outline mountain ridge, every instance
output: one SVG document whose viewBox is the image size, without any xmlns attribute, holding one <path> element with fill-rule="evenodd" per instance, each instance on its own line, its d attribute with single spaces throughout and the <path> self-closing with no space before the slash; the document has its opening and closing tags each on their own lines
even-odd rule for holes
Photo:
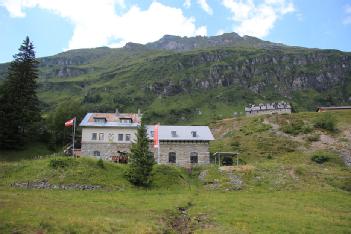
<svg viewBox="0 0 351 234">
<path fill-rule="evenodd" d="M 113 49 L 105 47 L 67 51 L 50 57 L 39 58 L 40 63 L 39 68 L 40 73 L 38 94 L 43 103 L 44 111 L 50 111 L 66 100 L 77 100 L 83 106 L 92 111 L 112 111 L 117 108 L 123 111 L 134 111 L 138 108 L 148 111 L 145 115 L 148 120 L 170 123 L 206 123 L 214 119 L 231 116 L 233 112 L 242 112 L 245 105 L 249 103 L 283 100 L 291 102 L 296 110 L 314 110 L 317 105 L 332 105 L 351 104 L 351 53 L 332 50 L 311 49 L 283 45 L 278 43 L 266 42 L 256 38 L 242 37 L 234 33 L 211 37 L 180 37 L 167 35 L 155 42 L 144 45 L 128 42 L 123 48 Z M 0 78 L 6 74 L 6 64 L 0 64 Z"/>
</svg>

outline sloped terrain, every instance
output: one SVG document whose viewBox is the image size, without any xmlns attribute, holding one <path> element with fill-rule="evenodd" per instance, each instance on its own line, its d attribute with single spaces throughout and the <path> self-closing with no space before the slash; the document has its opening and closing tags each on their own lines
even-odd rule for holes
<svg viewBox="0 0 351 234">
<path fill-rule="evenodd" d="M 351 57 L 350 53 L 333 50 L 323 50 L 292 47 L 260 40 L 256 38 L 244 37 L 232 33 L 213 37 L 204 37 L 182 38 L 168 35 L 158 41 L 144 45 L 129 43 L 123 48 L 115 49 L 104 47 L 92 49 L 71 50 L 54 56 L 39 59 L 40 63 L 39 95 L 44 112 L 52 111 L 59 104 L 68 100 L 76 100 L 89 111 L 113 111 L 117 108 L 124 112 L 135 111 L 140 107 L 145 114 L 145 119 L 150 123 L 160 121 L 165 124 L 180 123 L 204 123 L 233 116 L 234 111 L 240 113 L 246 104 L 284 100 L 291 103 L 296 110 L 314 110 L 317 105 L 342 105 L 351 103 Z M 8 64 L 1 64 L 0 69 L 0 80 L 5 77 Z"/>
</svg>

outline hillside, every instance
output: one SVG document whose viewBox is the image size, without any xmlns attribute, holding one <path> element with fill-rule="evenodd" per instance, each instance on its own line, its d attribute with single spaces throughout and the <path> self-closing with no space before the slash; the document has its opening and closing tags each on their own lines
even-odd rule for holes
<svg viewBox="0 0 351 234">
<path fill-rule="evenodd" d="M 190 170 L 169 166 L 155 166 L 153 173 L 153 185 L 147 189 L 134 188 L 123 176 L 127 166 L 106 162 L 102 168 L 94 159 L 75 159 L 53 156 L 45 156 L 41 159 L 13 161 L 0 161 L 0 221 L 0 232 L 8 233 L 12 232 L 23 233 L 33 232 L 52 233 L 94 232 L 105 233 L 121 232 L 128 233 L 276 233 L 350 233 L 351 211 L 350 209 L 351 172 L 345 161 L 350 155 L 351 135 L 351 112 L 317 113 L 301 113 L 289 115 L 268 115 L 257 117 L 242 117 L 217 121 L 210 125 L 216 139 L 211 145 L 211 152 L 222 151 L 234 151 L 240 153 L 240 166 L 219 167 L 215 165 L 196 167 Z M 319 127 L 318 123 L 327 123 L 330 119 L 336 125 L 329 129 Z M 315 156 L 327 158 L 325 162 L 311 160 Z"/>
<path fill-rule="evenodd" d="M 44 111 L 50 111 L 65 100 L 76 100 L 90 111 L 112 111 L 116 108 L 126 112 L 141 108 L 148 122 L 160 121 L 165 124 L 176 123 L 203 123 L 232 116 L 233 112 L 242 112 L 244 106 L 250 103 L 285 100 L 292 103 L 296 110 L 314 110 L 317 105 L 344 105 L 351 103 L 351 54 L 346 52 L 293 47 L 264 41 L 250 37 L 241 37 L 234 33 L 211 37 L 184 38 L 167 35 L 158 41 L 144 45 L 129 43 L 123 48 L 115 49 L 104 47 L 92 49 L 71 50 L 51 57 L 40 58 L 39 95 Z M 8 64 L 1 64 L 0 69 L 0 79 L 5 76 Z"/>
</svg>

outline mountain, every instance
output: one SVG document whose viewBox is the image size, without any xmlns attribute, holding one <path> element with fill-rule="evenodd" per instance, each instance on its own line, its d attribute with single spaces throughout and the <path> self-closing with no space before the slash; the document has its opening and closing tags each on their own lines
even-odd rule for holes
<svg viewBox="0 0 351 234">
<path fill-rule="evenodd" d="M 226 33 L 219 36 L 205 37 L 201 36 L 191 37 L 182 37 L 170 35 L 166 35 L 159 40 L 155 42 L 149 43 L 145 45 L 147 48 L 154 49 L 158 49 L 178 51 L 187 51 L 195 49 L 204 49 L 212 47 L 243 47 L 266 48 L 275 48 L 284 47 L 285 45 L 278 43 L 274 43 L 266 41 L 261 40 L 257 38 L 248 36 L 241 37 L 235 33 Z"/>
<path fill-rule="evenodd" d="M 351 53 L 334 50 L 325 50 L 294 47 L 265 41 L 247 36 L 241 37 L 235 33 L 230 33 L 212 37 L 180 37 L 167 35 L 155 42 L 146 44 L 127 43 L 123 48 L 113 49 L 105 47 L 73 50 L 40 59 L 39 97 L 43 104 L 44 111 L 50 111 L 65 100 L 76 100 L 90 111 L 113 111 L 116 107 L 122 111 L 135 111 L 140 107 L 145 113 L 145 117 L 148 122 L 177 123 L 206 123 L 212 120 L 230 116 L 235 112 L 243 112 L 244 106 L 250 103 L 270 102 L 284 100 L 291 103 L 296 111 L 313 111 L 318 105 L 344 105 L 351 104 Z M 5 76 L 8 64 L 0 64 L 0 80 Z"/>
</svg>

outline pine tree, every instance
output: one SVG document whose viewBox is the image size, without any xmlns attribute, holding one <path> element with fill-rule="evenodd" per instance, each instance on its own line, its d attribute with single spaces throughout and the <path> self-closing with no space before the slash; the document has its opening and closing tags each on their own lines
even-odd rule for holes
<svg viewBox="0 0 351 234">
<path fill-rule="evenodd" d="M 128 180 L 135 185 L 140 186 L 146 186 L 150 185 L 151 181 L 151 176 L 152 168 L 155 162 L 152 152 L 149 151 L 149 144 L 147 136 L 147 131 L 145 126 L 142 121 L 141 125 L 137 131 L 137 142 L 132 144 L 131 152 L 129 158 L 129 166 L 127 174 Z"/>
<path fill-rule="evenodd" d="M 36 81 L 38 77 L 38 62 L 35 57 L 34 47 L 28 36 L 27 36 L 22 45 L 20 46 L 19 51 L 14 57 L 14 61 L 12 61 L 9 67 L 7 77 L 0 89 L 0 148 L 7 149 L 13 149 L 20 148 L 31 139 L 36 136 L 40 129 L 39 125 L 41 120 L 39 105 L 39 101 L 36 94 L 36 90 L 37 86 Z"/>
</svg>

